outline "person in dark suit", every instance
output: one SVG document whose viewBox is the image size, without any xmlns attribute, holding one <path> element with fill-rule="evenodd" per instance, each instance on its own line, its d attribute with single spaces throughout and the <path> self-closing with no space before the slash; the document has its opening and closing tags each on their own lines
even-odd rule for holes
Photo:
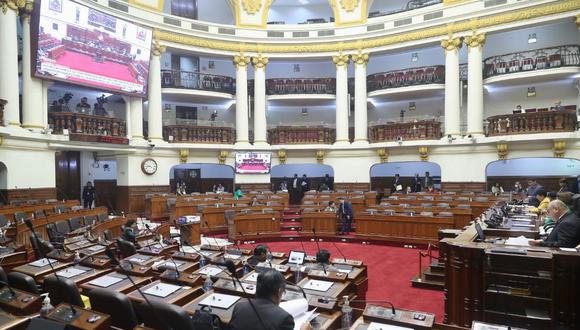
<svg viewBox="0 0 580 330">
<path fill-rule="evenodd" d="M 310 181 L 306 174 L 303 174 L 300 184 L 301 186 L 302 197 L 304 194 L 304 193 L 310 190 Z"/>
<path fill-rule="evenodd" d="M 300 189 L 301 191 L 300 183 L 300 179 L 296 173 L 295 172 L 294 176 L 290 182 L 290 188 L 289 186 L 290 196 L 290 204 L 294 204 L 294 205 L 299 203 Z"/>
<path fill-rule="evenodd" d="M 418 173 L 417 172 L 412 180 L 412 184 L 411 189 L 412 187 L 412 192 L 420 192 L 422 187 L 421 178 L 420 178 Z"/>
<path fill-rule="evenodd" d="M 543 240 L 531 240 L 529 245 L 539 246 L 573 248 L 580 244 L 580 219 L 572 212 L 568 208 L 565 203 L 559 200 L 550 201 L 547 212 L 550 217 L 556 221 L 556 224 L 551 233 Z"/>
<path fill-rule="evenodd" d="M 425 172 L 425 175 L 422 181 L 423 183 L 423 187 L 426 191 L 428 187 L 433 185 L 433 181 L 432 176 L 431 178 L 429 171 Z"/>
<path fill-rule="evenodd" d="M 398 193 L 402 192 L 402 185 L 399 174 L 395 174 L 394 180 L 391 191 L 393 192 L 391 193 Z"/>
<path fill-rule="evenodd" d="M 251 299 L 257 311 L 254 311 L 248 300 L 242 300 L 235 305 L 230 323 L 231 330 L 247 330 L 251 329 L 262 330 L 294 330 L 294 320 L 291 315 L 279 306 L 284 293 L 286 284 L 284 276 L 278 271 L 274 269 L 269 269 L 258 274 L 256 289 L 256 299 Z"/>
<path fill-rule="evenodd" d="M 323 179 L 323 184 L 326 185 L 327 188 L 328 186 L 328 190 L 333 190 L 333 178 L 330 177 L 329 174 L 325 174 L 325 177 Z"/>
<path fill-rule="evenodd" d="M 264 245 L 257 245 L 253 252 L 253 256 L 248 259 L 248 264 L 255 267 L 258 264 L 267 260 L 267 256 L 268 252 L 267 247 Z"/>
<path fill-rule="evenodd" d="M 131 219 L 129 219 L 123 227 L 122 238 L 132 243 L 136 243 L 137 231 L 136 224 L 135 220 Z"/>
<path fill-rule="evenodd" d="M 347 234 L 351 231 L 351 227 L 354 216 L 354 214 L 352 206 L 344 197 L 340 197 L 339 200 L 340 205 L 339 205 L 337 213 L 338 217 L 342 225 L 340 230 L 339 235 Z"/>
<path fill-rule="evenodd" d="M 92 208 L 96 193 L 95 189 L 90 181 L 89 180 L 83 188 L 82 196 L 83 200 L 83 207 L 86 208 Z"/>
</svg>

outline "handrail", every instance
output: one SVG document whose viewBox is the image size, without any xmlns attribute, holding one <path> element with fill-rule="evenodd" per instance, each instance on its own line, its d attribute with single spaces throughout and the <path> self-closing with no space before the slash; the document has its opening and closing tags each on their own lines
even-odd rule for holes
<svg viewBox="0 0 580 330">
<path fill-rule="evenodd" d="M 372 74 L 367 76 L 367 88 L 368 92 L 390 88 L 395 88 L 407 86 L 421 85 L 437 83 L 441 84 L 445 82 L 445 67 L 442 65 L 437 65 L 435 66 L 428 66 L 413 68 L 408 68 Z"/>
<path fill-rule="evenodd" d="M 268 130 L 268 140 L 271 145 L 288 144 L 332 144 L 335 140 L 335 129 L 321 126 L 316 127 L 298 126 L 279 126 Z"/>
<path fill-rule="evenodd" d="M 166 141 L 177 143 L 201 143 L 234 144 L 235 132 L 233 128 L 229 127 L 199 126 L 195 125 L 167 125 L 163 127 L 163 136 Z"/>
<path fill-rule="evenodd" d="M 54 134 L 63 134 L 63 129 L 68 129 L 73 134 L 96 135 L 102 136 L 125 137 L 126 124 L 124 120 L 116 118 L 110 117 L 92 115 L 70 112 L 48 112 L 48 118 L 49 124 L 52 128 Z"/>
<path fill-rule="evenodd" d="M 335 94 L 336 88 L 336 78 L 275 78 L 266 80 L 266 94 L 270 95 L 293 94 Z"/>
<path fill-rule="evenodd" d="M 429 257 L 429 264 L 430 266 L 434 257 L 437 261 L 440 258 L 432 255 L 432 250 L 434 249 L 438 249 L 438 247 L 432 243 L 428 243 L 427 251 L 425 252 L 421 252 L 423 251 L 419 250 L 419 278 L 421 278 L 423 274 L 423 272 L 422 261 L 424 257 Z"/>
<path fill-rule="evenodd" d="M 549 111 L 548 108 L 540 109 L 527 109 L 526 113 L 522 113 L 499 115 L 488 117 L 487 120 L 489 122 L 487 136 L 493 136 L 522 134 L 530 134 L 552 132 L 574 132 L 577 128 L 577 119 L 575 106 L 563 106 L 565 110 L 553 111 Z"/>
<path fill-rule="evenodd" d="M 165 70 L 161 70 L 161 82 L 163 88 L 181 88 L 212 91 L 221 92 L 231 94 L 235 94 L 235 79 L 228 76 L 217 75 L 195 72 L 163 69 Z"/>
<path fill-rule="evenodd" d="M 372 126 L 368 130 L 369 139 L 371 143 L 379 142 L 394 141 L 400 138 L 404 140 L 432 140 L 441 138 L 441 122 L 434 120 L 423 120 L 419 121 L 398 123 L 396 122 Z"/>
</svg>

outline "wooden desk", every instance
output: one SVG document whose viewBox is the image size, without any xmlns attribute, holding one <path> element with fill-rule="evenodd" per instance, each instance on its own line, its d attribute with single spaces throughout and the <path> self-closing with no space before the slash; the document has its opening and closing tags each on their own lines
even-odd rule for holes
<svg viewBox="0 0 580 330">
<path fill-rule="evenodd" d="M 42 305 L 43 298 L 41 296 L 32 294 L 24 291 L 13 288 L 14 296 L 6 286 L 0 289 L 0 308 L 9 312 L 13 313 L 17 315 L 29 315 L 33 314 L 38 313 Z"/>
<path fill-rule="evenodd" d="M 338 311 L 338 302 L 343 296 L 347 295 L 351 298 L 355 296 L 355 290 L 353 285 L 349 282 L 333 282 L 332 286 L 325 292 L 308 289 L 304 289 L 305 286 L 311 279 L 307 277 L 301 280 L 297 285 L 303 288 L 305 292 L 309 297 L 308 302 L 309 302 L 309 306 L 319 308 L 326 311 Z M 327 298 L 327 301 L 320 301 L 325 299 L 323 298 Z"/>
<path fill-rule="evenodd" d="M 302 212 L 301 217 L 302 230 L 305 232 L 312 233 L 312 228 L 316 229 L 316 235 L 319 236 L 335 237 L 338 231 L 338 221 L 336 212 L 318 211 L 320 212 Z"/>
<path fill-rule="evenodd" d="M 57 271 L 57 275 L 60 277 L 67 278 L 74 282 L 78 286 L 83 283 L 90 281 L 93 279 L 101 276 L 112 271 L 112 269 L 94 269 L 89 267 L 78 265 L 74 265 Z M 70 276 L 72 273 L 78 271 L 84 271 L 76 276 Z M 43 283 L 43 279 L 42 279 L 38 282 Z"/>
<path fill-rule="evenodd" d="M 20 272 L 28 275 L 34 278 L 38 282 L 42 280 L 46 276 L 52 273 L 51 267 L 47 264 L 46 266 L 40 267 L 33 266 L 29 264 L 22 265 L 14 268 L 13 271 Z M 57 261 L 51 264 L 56 272 L 73 264 L 71 263 L 64 263 Z"/>
<path fill-rule="evenodd" d="M 169 245 L 157 243 L 156 244 L 150 245 L 142 248 L 138 250 L 139 253 L 148 255 L 157 256 L 163 256 L 168 255 L 178 250 L 179 246 L 175 244 Z"/>
<path fill-rule="evenodd" d="M 104 276 L 118 277 L 122 280 L 106 288 L 106 289 L 119 292 L 125 294 L 134 290 L 133 284 L 131 282 L 127 277 L 127 275 L 122 274 L 118 272 L 113 272 L 103 275 Z M 141 286 L 151 281 L 151 277 L 146 277 L 130 276 L 137 286 Z M 94 285 L 89 281 L 80 285 L 80 288 L 85 292 L 90 291 L 95 288 L 102 288 L 102 287 Z"/>
<path fill-rule="evenodd" d="M 234 240 L 245 239 L 255 237 L 270 237 L 279 235 L 280 231 L 280 225 L 281 217 L 279 213 L 259 213 L 245 214 L 237 213 L 228 225 L 228 235 L 229 239 Z"/>
<path fill-rule="evenodd" d="M 7 313 L 3 311 L 0 311 L 0 330 L 17 329 L 25 329 L 27 324 L 31 320 L 27 317 L 18 317 Z"/>
<path fill-rule="evenodd" d="M 193 272 L 193 274 L 204 278 L 207 276 L 203 273 L 207 268 L 211 267 L 218 268 L 222 269 L 222 271 L 213 276 L 211 276 L 212 281 L 216 281 L 221 278 L 226 279 L 231 279 L 230 275 L 224 267 L 219 267 L 215 265 L 206 265 L 197 270 Z"/>
<path fill-rule="evenodd" d="M 69 304 L 62 303 L 56 307 L 53 311 L 48 314 L 46 318 L 61 323 L 66 324 L 74 329 L 101 330 L 110 329 L 111 320 L 109 315 L 86 309 L 75 306 L 76 314 L 72 314 Z M 88 321 L 95 316 L 99 318 L 92 323 Z"/>
<path fill-rule="evenodd" d="M 212 290 L 202 294 L 202 295 L 196 298 L 190 302 L 184 305 L 183 308 L 191 315 L 195 314 L 198 309 L 200 308 L 199 303 L 205 299 L 206 297 L 210 296 L 215 292 Z M 212 313 L 220 318 L 222 322 L 226 323 L 226 324 L 230 322 L 235 304 L 226 309 L 212 307 Z"/>
<path fill-rule="evenodd" d="M 414 216 L 403 215 L 367 214 L 361 214 L 355 217 L 356 227 L 356 233 L 357 237 L 386 239 L 394 241 L 399 241 L 409 243 L 413 242 L 418 244 L 435 243 L 438 241 L 438 231 L 441 229 L 449 229 L 454 227 L 454 221 L 452 217 Z"/>
<path fill-rule="evenodd" d="M 182 306 L 191 300 L 192 298 L 201 294 L 201 287 L 194 288 L 187 286 L 181 286 L 181 288 L 176 291 L 165 297 L 160 297 L 150 294 L 146 293 L 147 290 L 155 287 L 162 283 L 162 282 L 158 280 L 151 283 L 142 287 L 141 290 L 147 297 L 151 301 L 157 301 L 175 305 Z M 131 292 L 126 295 L 133 301 L 141 303 L 144 303 L 144 300 L 140 293 L 136 290 Z"/>
<path fill-rule="evenodd" d="M 200 222 L 190 222 L 192 223 L 183 224 L 179 226 L 180 230 L 181 240 L 186 243 L 190 245 L 197 245 L 201 244 L 200 227 Z"/>
</svg>

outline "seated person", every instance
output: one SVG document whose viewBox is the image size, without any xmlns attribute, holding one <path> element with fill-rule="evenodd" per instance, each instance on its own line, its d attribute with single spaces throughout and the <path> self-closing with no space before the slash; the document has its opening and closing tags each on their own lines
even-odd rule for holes
<svg viewBox="0 0 580 330">
<path fill-rule="evenodd" d="M 316 259 L 317 263 L 321 264 L 330 265 L 330 255 L 331 255 L 329 251 L 325 249 L 320 249 L 320 250 L 316 255 Z"/>
<path fill-rule="evenodd" d="M 555 200 L 550 202 L 547 211 L 548 215 L 556 222 L 555 226 L 549 235 L 543 240 L 530 240 L 529 244 L 533 246 L 560 247 L 569 248 L 573 248 L 580 244 L 580 219 L 572 212 L 568 208 L 561 200 Z"/>
<path fill-rule="evenodd" d="M 329 188 L 327 184 L 323 182 L 324 183 L 321 183 L 319 187 L 319 191 L 328 191 L 329 189 Z"/>
<path fill-rule="evenodd" d="M 556 111 L 564 110 L 564 107 L 561 106 L 561 100 L 556 100 L 554 103 L 553 108 L 552 106 L 551 110 Z"/>
<path fill-rule="evenodd" d="M 499 182 L 497 182 L 493 187 L 492 185 L 491 191 L 494 195 L 498 195 L 504 192 L 504 190 L 501 186 Z"/>
<path fill-rule="evenodd" d="M 306 274 L 307 273 L 312 270 L 320 270 L 333 271 L 337 271 L 337 269 L 330 264 L 330 257 L 331 255 L 329 251 L 325 249 L 320 249 L 320 250 L 316 255 L 316 263 L 306 265 L 305 270 Z"/>
<path fill-rule="evenodd" d="M 264 245 L 257 245 L 253 252 L 253 256 L 249 257 L 247 261 L 248 264 L 255 267 L 258 264 L 267 260 L 267 256 L 268 252 L 267 247 Z"/>
<path fill-rule="evenodd" d="M 252 300 L 257 312 L 255 312 L 249 302 L 245 298 L 238 302 L 234 307 L 230 323 L 231 330 L 263 329 L 276 330 L 294 330 L 294 318 L 287 312 L 278 306 L 280 303 L 284 294 L 286 284 L 284 276 L 278 271 L 273 269 L 269 269 L 257 275 L 256 298 Z"/>
<path fill-rule="evenodd" d="M 536 192 L 536 197 L 540 202 L 540 204 L 536 207 L 532 208 L 531 211 L 532 212 L 539 214 L 543 211 L 547 210 L 550 200 L 547 195 L 546 191 L 543 189 L 541 189 Z"/>
<path fill-rule="evenodd" d="M 567 179 L 565 178 L 563 178 L 559 180 L 559 188 L 558 193 L 565 192 L 569 192 L 571 191 L 569 187 L 568 188 Z"/>
<path fill-rule="evenodd" d="M 243 197 L 243 193 L 241 189 L 242 188 L 238 186 L 234 192 L 233 197 L 236 201 L 237 200 L 242 197 Z"/>
<path fill-rule="evenodd" d="M 427 190 L 427 194 L 437 194 L 440 192 L 432 185 L 428 185 Z"/>
<path fill-rule="evenodd" d="M 123 228 L 122 238 L 126 240 L 135 244 L 136 243 L 137 231 L 137 225 L 134 219 L 129 219 L 126 223 Z"/>
<path fill-rule="evenodd" d="M 324 211 L 329 212 L 336 212 L 337 210 L 336 205 L 334 201 L 330 201 L 329 200 L 328 205 L 324 210 Z"/>
<path fill-rule="evenodd" d="M 258 200 L 256 196 L 254 196 L 251 201 L 250 206 L 261 206 L 262 204 L 258 202 Z"/>
</svg>

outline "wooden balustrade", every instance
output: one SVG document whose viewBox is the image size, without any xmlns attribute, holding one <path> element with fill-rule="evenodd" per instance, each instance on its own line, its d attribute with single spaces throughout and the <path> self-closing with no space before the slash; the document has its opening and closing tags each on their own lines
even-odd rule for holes
<svg viewBox="0 0 580 330">
<path fill-rule="evenodd" d="M 335 129 L 321 126 L 308 127 L 306 126 L 280 126 L 268 130 L 268 142 L 273 145 L 286 144 L 332 144 L 335 140 Z"/>
<path fill-rule="evenodd" d="M 0 126 L 3 126 L 4 124 L 4 108 L 7 103 L 7 100 L 1 99 L 0 100 Z"/>
<path fill-rule="evenodd" d="M 270 95 L 291 94 L 335 94 L 336 86 L 336 78 L 279 78 L 275 79 L 266 79 L 266 94 Z"/>
<path fill-rule="evenodd" d="M 126 125 L 125 121 L 117 118 L 99 116 L 75 113 L 71 112 L 50 112 L 48 115 L 49 124 L 53 130 L 53 134 L 63 134 L 63 130 L 68 129 L 72 135 L 73 134 L 95 135 L 117 137 L 125 137 Z"/>
<path fill-rule="evenodd" d="M 165 140 L 171 142 L 202 143 L 233 144 L 235 137 L 235 133 L 233 128 L 227 127 L 199 126 L 187 125 L 169 125 L 163 127 L 163 135 Z M 169 135 L 173 137 L 171 141 Z"/>
<path fill-rule="evenodd" d="M 492 116 L 487 119 L 489 123 L 488 128 L 488 136 L 495 136 L 519 134 L 528 134 L 552 132 L 571 132 L 577 130 L 577 119 L 575 110 L 562 110 L 560 111 L 541 111 L 529 113 L 511 114 Z"/>
<path fill-rule="evenodd" d="M 369 138 L 372 143 L 379 142 L 393 141 L 396 140 L 400 137 L 404 140 L 424 140 L 441 139 L 441 123 L 434 120 L 423 120 L 423 121 L 399 123 L 390 123 L 369 127 Z"/>
</svg>

